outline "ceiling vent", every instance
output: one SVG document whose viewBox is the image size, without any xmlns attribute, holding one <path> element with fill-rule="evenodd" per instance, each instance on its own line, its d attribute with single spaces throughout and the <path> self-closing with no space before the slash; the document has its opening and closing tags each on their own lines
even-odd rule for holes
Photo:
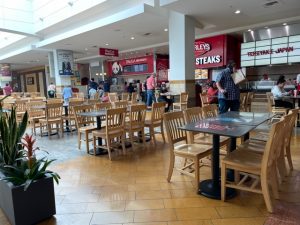
<svg viewBox="0 0 300 225">
<path fill-rule="evenodd" d="M 263 2 L 263 5 L 265 8 L 271 7 L 275 5 L 278 5 L 280 2 L 277 0 L 270 0 L 268 2 L 267 0 L 264 4 Z"/>
<path fill-rule="evenodd" d="M 153 34 L 149 32 L 148 33 L 144 33 L 143 36 L 151 36 Z"/>
</svg>

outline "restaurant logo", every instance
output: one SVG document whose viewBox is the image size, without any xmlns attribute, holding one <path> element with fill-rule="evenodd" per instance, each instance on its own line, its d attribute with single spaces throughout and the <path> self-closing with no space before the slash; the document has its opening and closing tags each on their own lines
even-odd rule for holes
<svg viewBox="0 0 300 225">
<path fill-rule="evenodd" d="M 211 50 L 211 48 L 210 44 L 202 41 L 198 41 L 200 42 L 195 42 L 195 54 L 196 56 L 200 56 Z"/>
<path fill-rule="evenodd" d="M 120 63 L 118 62 L 114 62 L 112 65 L 112 71 L 113 75 L 118 75 L 122 74 L 123 70 L 123 69 Z"/>
<path fill-rule="evenodd" d="M 249 56 L 258 56 L 263 55 L 276 54 L 283 53 L 288 52 L 286 53 L 294 51 L 294 48 L 292 47 L 287 47 L 285 48 L 272 49 L 268 49 L 257 51 L 255 51 L 247 52 L 248 57 Z"/>
</svg>

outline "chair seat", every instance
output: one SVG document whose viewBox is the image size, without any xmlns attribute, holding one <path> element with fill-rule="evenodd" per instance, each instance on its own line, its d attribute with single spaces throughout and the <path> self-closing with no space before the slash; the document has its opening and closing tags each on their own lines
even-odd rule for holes
<svg viewBox="0 0 300 225">
<path fill-rule="evenodd" d="M 209 146 L 197 144 L 181 144 L 183 145 L 176 146 L 174 149 L 174 154 L 177 155 L 177 154 L 183 156 L 190 157 L 203 156 L 203 157 L 207 155 L 211 154 L 212 146 Z"/>
<path fill-rule="evenodd" d="M 157 121 L 153 122 L 150 120 L 145 120 L 145 126 L 148 126 L 146 127 L 153 125 L 155 125 L 160 126 L 161 122 L 162 121 Z"/>
<path fill-rule="evenodd" d="M 250 170 L 253 172 L 254 171 L 256 171 L 257 174 L 260 174 L 262 158 L 262 155 L 245 149 L 241 150 L 242 149 L 238 149 L 234 151 L 225 156 L 226 157 L 222 159 L 222 163 L 225 162 L 227 166 L 228 165 L 231 165 L 235 167 L 237 167 L 242 171 L 246 172 Z"/>
<path fill-rule="evenodd" d="M 144 124 L 143 126 L 138 124 L 130 126 L 130 123 L 125 123 L 125 129 L 127 130 L 131 130 L 129 129 L 134 130 L 140 130 L 144 128 Z"/>
<path fill-rule="evenodd" d="M 258 133 L 252 137 L 251 136 L 251 140 L 255 140 L 267 142 L 269 138 L 269 133 L 267 132 L 260 132 Z"/>
<path fill-rule="evenodd" d="M 62 118 L 54 118 L 52 119 L 47 119 L 49 120 L 45 119 L 39 119 L 39 122 L 42 123 L 48 123 L 46 122 L 51 123 L 61 122 L 62 120 Z"/>
<path fill-rule="evenodd" d="M 212 135 L 207 135 L 203 136 L 201 133 L 201 136 L 195 136 L 194 139 L 194 143 L 197 144 L 201 144 L 212 145 L 213 141 L 212 140 Z M 229 141 L 230 141 L 230 138 L 228 137 L 220 136 L 220 144 L 223 145 Z"/>
<path fill-rule="evenodd" d="M 79 132 L 83 133 L 84 132 L 90 132 L 97 129 L 96 127 L 92 126 L 84 126 L 79 128 Z"/>
<path fill-rule="evenodd" d="M 29 118 L 29 121 L 36 122 L 37 122 L 42 119 L 45 119 L 45 116 L 36 116 L 38 117 L 33 117 Z"/>
<path fill-rule="evenodd" d="M 122 130 L 112 130 L 108 131 L 108 134 L 106 132 L 105 126 L 104 128 L 103 126 L 101 130 L 98 130 L 92 131 L 93 136 L 105 138 L 107 135 L 109 136 L 113 136 L 118 137 L 116 136 L 120 136 L 125 132 Z"/>
</svg>

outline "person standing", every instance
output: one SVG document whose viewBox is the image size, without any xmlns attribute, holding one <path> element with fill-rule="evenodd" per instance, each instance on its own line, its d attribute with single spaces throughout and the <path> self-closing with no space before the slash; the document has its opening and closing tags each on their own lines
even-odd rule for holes
<svg viewBox="0 0 300 225">
<path fill-rule="evenodd" d="M 227 112 L 228 110 L 233 111 L 239 111 L 240 105 L 239 99 L 240 97 L 240 93 L 238 85 L 234 83 L 234 81 L 231 75 L 235 72 L 236 72 L 236 66 L 235 62 L 231 61 L 229 61 L 229 62 L 226 69 L 225 69 L 220 73 L 218 75 L 216 79 L 216 83 L 218 90 L 219 114 L 220 113 L 221 114 Z"/>
<path fill-rule="evenodd" d="M 4 95 L 9 96 L 11 95 L 12 91 L 12 89 L 10 85 L 8 84 L 10 83 L 6 83 L 6 85 L 3 89 Z"/>
<path fill-rule="evenodd" d="M 56 87 L 53 83 L 52 81 L 48 87 L 48 97 L 51 98 L 55 98 L 56 88 Z"/>
<path fill-rule="evenodd" d="M 90 99 L 94 99 L 94 95 L 95 95 L 97 91 L 98 85 L 94 80 L 94 78 L 91 78 L 91 79 L 89 83 L 89 97 Z"/>
<path fill-rule="evenodd" d="M 71 86 L 65 86 L 63 89 L 62 96 L 64 100 L 64 105 L 69 105 L 69 99 L 72 98 L 72 90 Z"/>
<path fill-rule="evenodd" d="M 218 94 L 218 90 L 215 82 L 213 80 L 210 84 L 209 82 L 209 87 L 207 91 L 208 103 L 211 104 L 218 104 L 218 100 L 217 96 Z"/>
<path fill-rule="evenodd" d="M 156 84 L 155 86 L 155 80 L 156 74 L 154 73 L 153 72 L 149 78 L 148 78 L 146 82 L 147 90 L 147 106 L 150 107 L 152 106 L 153 99 L 154 99 L 155 88 Z"/>
</svg>

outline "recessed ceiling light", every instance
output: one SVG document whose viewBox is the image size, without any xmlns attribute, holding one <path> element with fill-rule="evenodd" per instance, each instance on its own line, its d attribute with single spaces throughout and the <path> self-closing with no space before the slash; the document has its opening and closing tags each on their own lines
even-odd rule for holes
<svg viewBox="0 0 300 225">
<path fill-rule="evenodd" d="M 104 44 L 107 46 L 110 44 L 106 43 Z"/>
<path fill-rule="evenodd" d="M 263 27 L 266 29 L 268 29 L 268 26 Z"/>
<path fill-rule="evenodd" d="M 164 31 L 167 32 L 168 30 L 168 28 L 165 28 Z"/>
<path fill-rule="evenodd" d="M 286 26 L 287 24 L 288 23 L 283 23 L 283 26 Z"/>
<path fill-rule="evenodd" d="M 235 13 L 236 14 L 240 14 L 242 12 L 240 10 L 236 10 Z"/>
<path fill-rule="evenodd" d="M 88 51 L 88 48 L 85 48 L 85 51 Z"/>
<path fill-rule="evenodd" d="M 253 30 L 249 29 L 248 28 L 248 32 L 251 32 Z"/>
<path fill-rule="evenodd" d="M 134 40 L 135 38 L 136 37 L 131 37 L 131 40 Z"/>
</svg>

